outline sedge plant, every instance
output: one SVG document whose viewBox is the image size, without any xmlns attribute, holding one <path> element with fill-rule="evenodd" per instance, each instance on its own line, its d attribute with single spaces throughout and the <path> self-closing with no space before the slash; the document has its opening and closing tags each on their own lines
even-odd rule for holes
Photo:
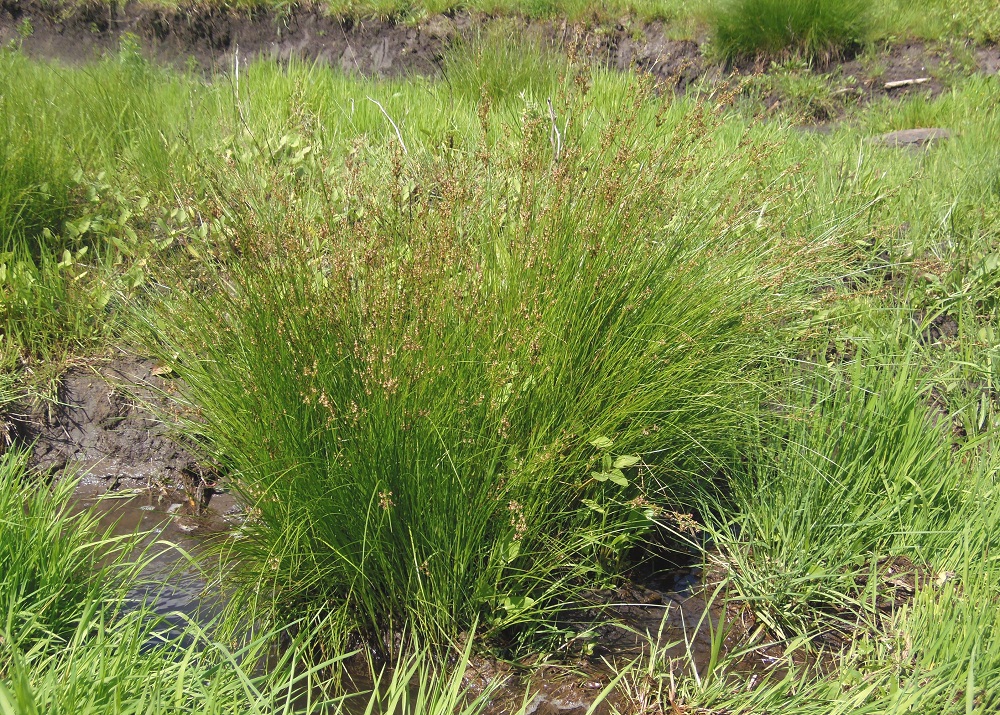
<svg viewBox="0 0 1000 715">
<path fill-rule="evenodd" d="M 446 642 L 478 621 L 483 638 L 503 649 L 522 649 L 540 635 L 558 635 L 560 618 L 586 604 L 586 594 L 620 574 L 660 506 L 686 504 L 738 458 L 740 428 L 760 398 L 752 374 L 770 344 L 760 322 L 774 320 L 775 296 L 787 288 L 793 249 L 764 235 L 759 203 L 780 195 L 754 168 L 763 148 L 751 141 L 694 174 L 689 168 L 717 128 L 711 111 L 698 104 L 667 126 L 628 102 L 601 130 L 586 128 L 599 142 L 568 148 L 552 140 L 546 109 L 530 104 L 519 123 L 481 111 L 484 128 L 474 154 L 431 149 L 409 155 L 403 142 L 356 152 L 339 174 L 299 164 L 289 179 L 260 178 L 246 167 L 217 167 L 219 210 L 226 215 L 234 258 L 211 265 L 196 289 L 180 276 L 162 310 L 153 311 L 142 326 L 146 342 L 184 380 L 177 399 L 190 417 L 181 424 L 223 468 L 250 509 L 240 538 L 228 546 L 236 592 L 232 612 L 341 613 L 345 627 L 384 647 L 407 625 L 434 642 Z M 660 130 L 659 149 L 641 138 Z"/>
</svg>

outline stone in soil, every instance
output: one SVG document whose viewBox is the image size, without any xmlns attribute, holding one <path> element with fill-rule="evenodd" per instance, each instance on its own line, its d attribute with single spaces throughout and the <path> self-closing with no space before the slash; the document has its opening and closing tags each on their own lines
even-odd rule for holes
<svg viewBox="0 0 1000 715">
<path fill-rule="evenodd" d="M 992 45 L 982 48 L 976 52 L 977 65 L 984 74 L 993 75 L 1000 73 L 1000 46 L 996 45 Z"/>
<path fill-rule="evenodd" d="M 951 135 L 950 130 L 939 128 L 918 128 L 891 132 L 875 138 L 875 142 L 891 148 L 925 148 L 933 144 L 949 139 Z"/>
</svg>

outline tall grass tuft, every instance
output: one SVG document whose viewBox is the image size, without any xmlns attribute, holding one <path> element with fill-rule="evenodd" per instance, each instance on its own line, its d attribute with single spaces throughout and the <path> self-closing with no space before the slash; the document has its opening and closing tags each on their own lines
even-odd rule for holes
<svg viewBox="0 0 1000 715">
<path fill-rule="evenodd" d="M 546 107 L 528 104 L 522 122 L 504 121 L 483 135 L 475 152 L 429 151 L 414 156 L 360 147 L 342 172 L 321 175 L 338 197 L 319 213 L 308 210 L 317 185 L 260 181 L 245 170 L 223 170 L 218 182 L 238 259 L 209 271 L 208 282 L 197 289 L 178 281 L 169 304 L 147 323 L 149 342 L 183 379 L 182 395 L 193 413 L 185 428 L 203 440 L 251 507 L 242 539 L 235 541 L 236 611 L 271 608 L 277 613 L 341 613 L 347 626 L 382 644 L 407 625 L 441 643 L 478 623 L 482 634 L 502 647 L 517 648 L 537 634 L 561 635 L 559 619 L 620 572 L 629 553 L 664 505 L 684 505 L 738 458 L 740 428 L 760 397 L 751 375 L 772 344 L 759 326 L 776 318 L 768 303 L 789 276 L 784 248 L 760 230 L 760 204 L 778 191 L 752 179 L 762 148 L 750 141 L 692 170 L 715 129 L 711 113 L 697 105 L 667 129 L 629 101 L 603 128 L 585 127 L 603 140 L 582 150 L 571 133 L 557 158 Z M 643 138 L 659 130 L 663 142 L 651 147 Z"/>
<path fill-rule="evenodd" d="M 722 527 L 717 535 L 722 558 L 730 570 L 734 592 L 749 603 L 760 621 L 781 637 L 800 635 L 819 627 L 851 631 L 874 617 L 879 560 L 904 556 L 918 566 L 934 557 L 940 537 L 970 505 L 955 487 L 961 480 L 963 456 L 950 449 L 950 420 L 934 418 L 926 403 L 926 390 L 912 355 L 889 358 L 888 354 L 864 355 L 847 367 L 816 368 L 793 387 L 782 429 L 765 440 L 766 447 L 748 476 L 733 481 L 737 508 L 732 522 Z"/>
<path fill-rule="evenodd" d="M 32 479 L 26 469 L 27 453 L 15 448 L 0 456 L 0 619 L 0 676 L 4 671 L 12 650 L 36 647 L 38 643 L 57 643 L 71 636 L 77 628 L 81 610 L 88 603 L 112 602 L 124 595 L 132 567 L 124 567 L 119 559 L 133 542 L 131 538 L 111 537 L 98 526 L 96 517 L 85 513 L 70 513 L 74 481 L 67 478 L 51 488 Z"/>
<path fill-rule="evenodd" d="M 781 58 L 791 55 L 799 55 L 812 59 L 830 59 L 859 46 L 867 37 L 871 21 L 871 0 L 722 0 L 711 14 L 716 49 L 726 58 L 732 60 L 762 57 Z"/>
</svg>

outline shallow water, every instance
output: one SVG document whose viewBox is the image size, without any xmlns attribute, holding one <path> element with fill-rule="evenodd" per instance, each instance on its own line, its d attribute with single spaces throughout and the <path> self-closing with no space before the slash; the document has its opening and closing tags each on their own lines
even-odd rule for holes
<svg viewBox="0 0 1000 715">
<path fill-rule="evenodd" d="M 83 480 L 77 489 L 75 510 L 87 510 L 97 515 L 100 527 L 114 536 L 125 536 L 141 532 L 146 533 L 137 546 L 137 558 L 147 558 L 148 562 L 141 573 L 142 584 L 129 593 L 129 602 L 138 608 L 143 603 L 175 625 L 188 618 L 204 626 L 220 612 L 222 604 L 221 590 L 211 587 L 205 564 L 198 565 L 193 560 L 204 553 L 207 542 L 233 532 L 239 525 L 237 504 L 230 494 L 214 494 L 206 508 L 196 509 L 184 494 L 176 491 L 149 488 L 110 493 L 104 492 L 104 479 Z"/>
</svg>

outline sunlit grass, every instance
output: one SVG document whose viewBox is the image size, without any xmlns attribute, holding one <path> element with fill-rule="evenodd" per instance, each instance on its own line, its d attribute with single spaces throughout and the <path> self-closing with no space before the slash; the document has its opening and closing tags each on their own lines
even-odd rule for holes
<svg viewBox="0 0 1000 715">
<path fill-rule="evenodd" d="M 944 97 L 861 108 L 828 136 L 806 134 L 696 91 L 682 100 L 656 94 L 642 79 L 591 70 L 494 37 L 445 61 L 448 81 L 368 82 L 312 66 L 260 63 L 215 81 L 148 67 L 131 51 L 82 70 L 37 65 L 14 53 L 2 57 L 8 164 L 3 204 L 6 367 L 62 349 L 103 346 L 135 308 L 143 314 L 136 331 L 176 373 L 189 433 L 226 471 L 253 510 L 230 550 L 237 620 L 274 626 L 237 659 L 260 655 L 296 614 L 305 662 L 329 666 L 309 676 L 330 687 L 351 633 L 387 651 L 409 627 L 436 653 L 476 625 L 475 646 L 522 653 L 566 643 L 566 619 L 591 588 L 612 583 L 647 547 L 649 528 L 680 531 L 668 510 L 693 510 L 712 536 L 705 557 L 730 568 L 725 596 L 760 626 L 736 650 L 772 644 L 788 667 L 769 681 L 747 674 L 723 648 L 712 675 L 653 657 L 633 674 L 655 703 L 736 712 L 991 712 L 998 669 L 995 445 L 1000 377 L 996 314 L 999 298 L 996 78 L 969 78 Z M 264 676 L 233 667 L 216 634 L 190 629 L 196 650 L 174 643 L 144 652 L 153 625 L 136 616 L 116 619 L 87 575 L 101 539 L 58 513 L 69 493 L 24 483 L 23 454 L 8 453 L 7 521 L 23 531 L 18 505 L 33 504 L 35 539 L 0 538 L 0 555 L 23 568 L 2 570 L 9 627 L 23 636 L 3 675 L 8 708 L 72 713 L 90 698 L 110 712 L 127 692 L 136 711 L 279 711 L 304 682 L 286 669 Z M 926 578 L 898 607 L 879 606 L 880 567 L 904 555 Z M 915 126 L 945 126 L 954 137 L 922 153 L 890 150 L 867 141 L 872 134 Z M 845 645 L 822 669 L 803 668 L 794 654 L 832 649 L 831 629 Z M 938 316 L 954 318 L 954 334 L 929 337 Z"/>
<path fill-rule="evenodd" d="M 714 49 L 728 60 L 760 57 L 779 58 L 791 55 L 825 59 L 838 56 L 849 50 L 857 48 L 868 38 L 870 19 L 870 0 L 728 0 L 719 4 L 712 19 L 714 34 Z"/>
<path fill-rule="evenodd" d="M 130 537 L 112 537 L 107 530 L 99 528 L 96 517 L 85 512 L 71 514 L 71 499 L 75 482 L 68 478 L 51 488 L 27 472 L 27 453 L 14 447 L 0 457 L 0 619 L 0 663 L 9 664 L 12 650 L 22 649 L 35 650 L 47 643 L 55 646 L 77 629 L 78 613 L 89 604 L 106 614 L 102 601 L 112 602 L 122 597 L 130 574 L 134 575 L 135 566 L 122 562 L 125 552 L 133 542 Z M 0 665 L 0 676 L 5 674 L 6 666 Z"/>
<path fill-rule="evenodd" d="M 217 714 L 230 713 L 406 712 L 424 715 L 474 714 L 482 711 L 492 690 L 468 696 L 461 680 L 471 652 L 467 647 L 446 667 L 417 645 L 398 655 L 387 671 L 374 664 L 370 690 L 347 695 L 338 685 L 343 660 L 354 653 L 344 650 L 317 659 L 314 633 L 289 617 L 272 631 L 255 633 L 234 647 L 217 639 L 215 624 L 171 623 L 136 601 L 132 589 L 140 580 L 141 550 L 135 552 L 137 537 L 111 537 L 90 512 L 72 510 L 73 479 L 51 488 L 25 469 L 26 453 L 9 450 L 0 461 L 0 713 L 15 715 L 181 713 Z M 280 654 L 272 648 L 280 632 L 287 634 Z"/>
<path fill-rule="evenodd" d="M 209 293 L 174 283 L 173 296 L 147 325 L 147 340 L 184 380 L 183 403 L 201 415 L 185 427 L 202 439 L 253 509 L 244 537 L 233 545 L 240 588 L 234 607 L 343 611 L 347 625 L 377 639 L 409 622 L 442 641 L 480 622 L 480 632 L 502 648 L 523 648 L 538 636 L 561 637 L 559 614 L 581 607 L 583 593 L 614 580 L 662 507 L 682 509 L 741 454 L 737 436 L 759 389 L 752 370 L 773 347 L 758 326 L 777 319 L 775 295 L 787 293 L 786 310 L 796 305 L 794 259 L 831 250 L 825 241 L 785 244 L 764 238 L 754 206 L 777 198 L 768 182 L 746 180 L 763 147 L 750 141 L 721 163 L 705 162 L 698 180 L 683 171 L 720 127 L 696 103 L 661 128 L 647 112 L 635 120 L 593 119 L 608 145 L 594 145 L 595 125 L 550 140 L 546 106 L 527 101 L 519 123 L 482 102 L 480 135 L 465 138 L 468 154 L 413 143 L 361 151 L 342 172 L 308 159 L 296 164 L 295 195 L 275 201 L 275 184 L 241 180 L 242 167 L 219 169 L 216 191 L 228 205 L 226 237 L 240 257 L 209 275 Z M 301 135 L 298 155 L 327 156 L 323 132 Z M 582 97 L 560 98 L 560 114 L 577 115 Z M 680 214 L 676 206 L 714 205 L 714 213 Z M 664 150 L 644 146 L 644 139 L 658 130 Z M 324 194 L 323 183 L 345 189 Z"/>
</svg>

